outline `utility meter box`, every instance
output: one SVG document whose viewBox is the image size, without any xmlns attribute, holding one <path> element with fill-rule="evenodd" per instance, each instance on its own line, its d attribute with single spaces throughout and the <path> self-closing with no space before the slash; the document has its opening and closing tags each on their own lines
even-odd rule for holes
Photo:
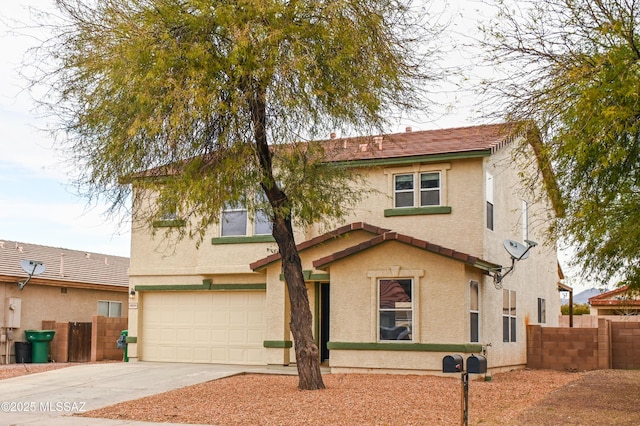
<svg viewBox="0 0 640 426">
<path fill-rule="evenodd" d="M 5 325 L 6 328 L 21 328 L 21 298 L 7 298 L 5 312 L 6 312 Z"/>
<path fill-rule="evenodd" d="M 442 373 L 458 373 L 464 371 L 464 363 L 463 359 L 461 355 L 456 354 L 454 355 L 448 355 L 443 358 L 443 362 Z"/>
<path fill-rule="evenodd" d="M 467 360 L 467 372 L 471 374 L 485 374 L 487 371 L 487 361 L 485 357 L 481 355 L 475 356 L 477 355 L 471 355 Z"/>
</svg>

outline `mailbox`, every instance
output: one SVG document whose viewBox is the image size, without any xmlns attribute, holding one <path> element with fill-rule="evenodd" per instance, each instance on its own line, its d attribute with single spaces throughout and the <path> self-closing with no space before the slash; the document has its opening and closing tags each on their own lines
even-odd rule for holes
<svg viewBox="0 0 640 426">
<path fill-rule="evenodd" d="M 471 374 L 485 374 L 487 371 L 487 361 L 485 357 L 481 355 L 475 356 L 477 355 L 471 355 L 467 360 L 467 372 Z"/>
<path fill-rule="evenodd" d="M 443 362 L 442 373 L 458 373 L 464 371 L 464 363 L 463 359 L 461 355 L 456 354 L 454 355 L 448 355 L 443 358 Z"/>
</svg>

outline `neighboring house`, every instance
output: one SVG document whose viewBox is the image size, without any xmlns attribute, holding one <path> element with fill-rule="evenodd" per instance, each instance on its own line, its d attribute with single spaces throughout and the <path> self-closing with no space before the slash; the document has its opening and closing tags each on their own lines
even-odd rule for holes
<svg viewBox="0 0 640 426">
<path fill-rule="evenodd" d="M 69 322 L 91 322 L 94 315 L 101 315 L 107 317 L 127 317 L 129 296 L 128 277 L 129 258 L 23 243 L 0 240 L 0 347 L 1 363 L 7 363 L 13 358 L 14 341 L 25 341 L 25 330 L 40 330 L 43 326 L 43 321 L 60 323 Z M 22 261 L 32 261 L 41 262 L 46 270 L 38 275 L 34 275 L 20 291 L 18 283 L 24 283 L 29 276 L 21 267 Z"/>
<path fill-rule="evenodd" d="M 624 286 L 595 296 L 588 299 L 590 306 L 590 315 L 599 317 L 614 316 L 636 316 L 640 321 L 640 294 L 636 291 L 630 291 L 628 286 Z"/>
<path fill-rule="evenodd" d="M 326 232 L 318 226 L 295 231 L 315 322 L 314 334 L 321 350 L 321 359 L 335 371 L 373 371 L 439 372 L 446 354 L 485 353 L 490 372 L 526 365 L 526 324 L 557 326 L 559 310 L 557 257 L 555 243 L 542 244 L 551 211 L 545 198 L 529 191 L 519 178 L 523 166 L 535 168 L 535 161 L 521 166 L 512 155 L 519 144 L 508 133 L 508 125 L 480 126 L 327 141 L 340 149 L 332 160 L 347 162 L 359 172 L 365 173 L 370 186 L 378 190 L 368 196 L 339 228 Z M 262 218 L 250 219 L 245 211 L 227 211 L 221 226 L 211 228 L 198 250 L 191 240 L 184 240 L 166 251 L 161 231 L 156 238 L 139 226 L 133 228 L 130 282 L 137 292 L 129 313 L 129 355 L 132 360 L 283 365 L 295 362 L 289 326 L 289 303 L 276 246 Z M 535 240 L 541 243 L 498 284 L 493 277 L 500 266 L 511 267 L 511 258 L 502 245 L 505 240 Z M 180 220 L 156 225 L 181 226 Z"/>
</svg>

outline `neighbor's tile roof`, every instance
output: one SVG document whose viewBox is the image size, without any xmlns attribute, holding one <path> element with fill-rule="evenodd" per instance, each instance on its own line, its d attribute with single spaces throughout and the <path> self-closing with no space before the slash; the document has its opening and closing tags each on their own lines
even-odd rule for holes
<svg viewBox="0 0 640 426">
<path fill-rule="evenodd" d="M 420 131 L 409 131 L 402 133 L 384 135 L 338 139 L 332 139 L 326 143 L 334 145 L 327 150 L 330 161 L 346 161 L 380 159 L 457 153 L 472 152 L 486 152 L 491 153 L 508 143 L 512 140 L 516 127 L 512 124 L 493 124 L 487 125 Z"/>
<path fill-rule="evenodd" d="M 361 230 L 379 235 L 389 231 L 389 230 L 362 222 L 358 222 L 346 225 L 301 243 L 296 246 L 299 252 L 311 247 L 315 246 L 330 240 L 344 235 L 350 232 Z M 275 253 L 250 264 L 250 268 L 255 271 L 260 269 L 275 261 L 279 260 L 281 256 L 279 253 Z"/>
<path fill-rule="evenodd" d="M 343 250 L 313 261 L 314 268 L 322 269 L 331 263 L 389 241 L 396 241 L 424 250 L 456 260 L 477 267 L 480 265 L 497 269 L 501 266 L 485 261 L 477 257 L 419 239 L 395 232 L 385 232 L 368 240 Z"/>
<path fill-rule="evenodd" d="M 592 306 L 614 306 L 612 305 L 621 306 L 640 306 L 640 299 L 637 294 L 626 294 L 630 286 L 626 285 L 590 298 L 588 303 Z"/>
<path fill-rule="evenodd" d="M 0 240 L 0 280 L 5 281 L 15 277 L 20 280 L 26 279 L 28 274 L 23 271 L 19 263 L 24 260 L 30 260 L 42 262 L 46 269 L 44 273 L 31 279 L 46 282 L 55 282 L 61 285 L 63 281 L 75 284 L 102 285 L 124 287 L 128 287 L 129 281 L 128 276 L 129 258 L 47 246 L 18 242 Z"/>
</svg>

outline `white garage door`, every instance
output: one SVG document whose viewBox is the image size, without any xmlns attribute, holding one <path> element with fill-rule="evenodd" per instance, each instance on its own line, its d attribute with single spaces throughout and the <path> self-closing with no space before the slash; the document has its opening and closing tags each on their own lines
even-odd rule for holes
<svg viewBox="0 0 640 426">
<path fill-rule="evenodd" d="M 252 291 L 234 292 L 210 292 L 206 291 L 186 292 L 171 292 L 144 293 L 142 303 L 142 327 L 139 345 L 142 360 L 152 361 L 238 364 L 265 364 L 264 346 L 263 348 L 265 320 L 265 293 Z"/>
</svg>

